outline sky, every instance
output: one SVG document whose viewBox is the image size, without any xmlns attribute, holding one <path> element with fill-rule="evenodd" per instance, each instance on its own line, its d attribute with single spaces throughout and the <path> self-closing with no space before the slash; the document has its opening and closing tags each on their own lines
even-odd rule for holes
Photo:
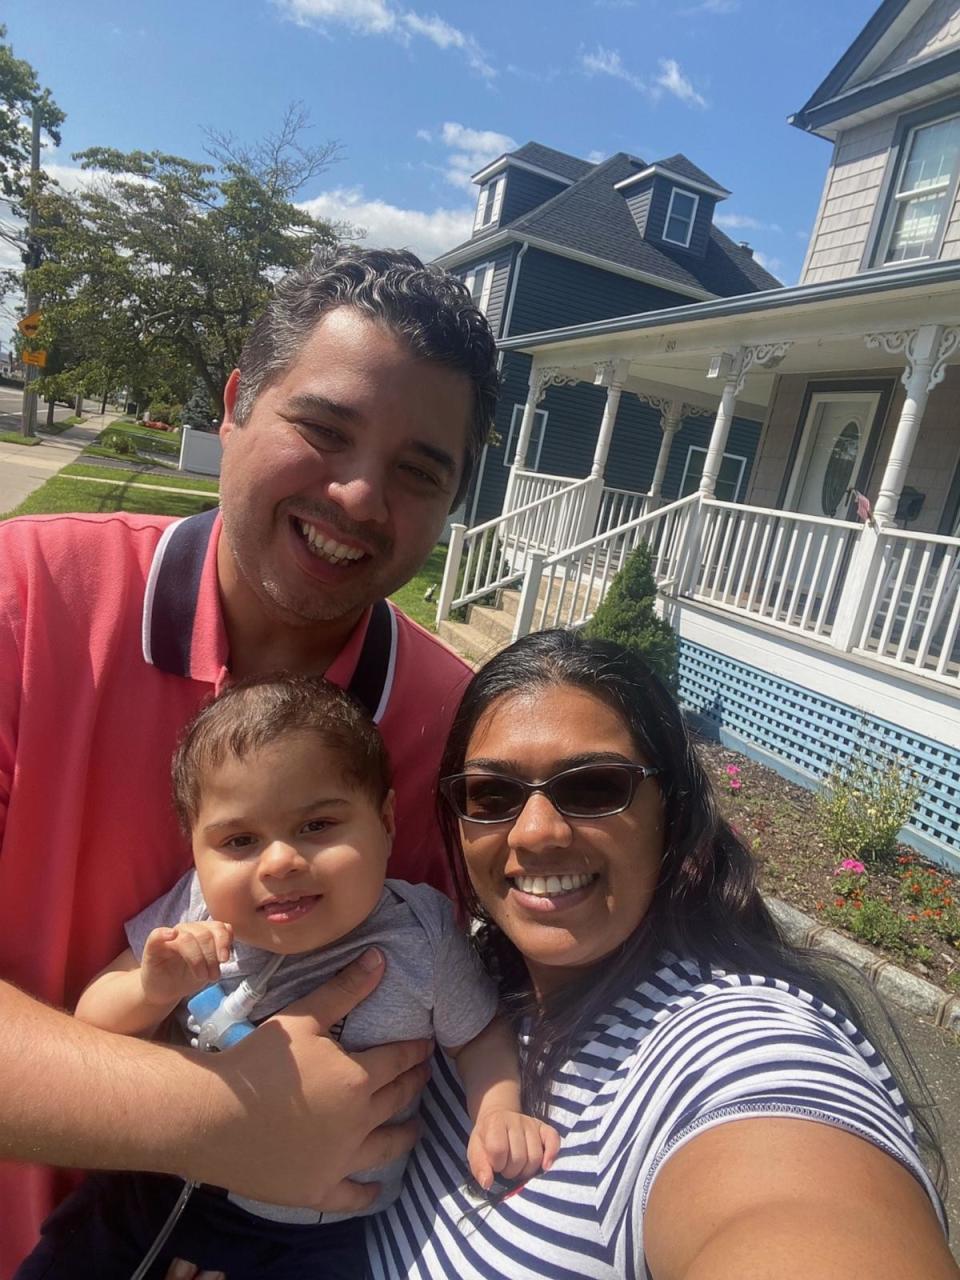
<svg viewBox="0 0 960 1280">
<path fill-rule="evenodd" d="M 681 151 L 733 194 L 717 209 L 716 222 L 735 239 L 749 241 L 762 263 L 787 285 L 798 279 L 830 156 L 830 144 L 787 125 L 866 23 L 878 0 L 484 0 L 483 4 L 436 0 L 315 0 L 5 0 L 2 17 L 15 53 L 31 62 L 67 115 L 61 148 L 44 152 L 44 167 L 66 185 L 77 181 L 73 153 L 94 145 L 172 153 L 203 160 L 206 127 L 250 143 L 276 129 L 288 105 L 299 100 L 310 113 L 310 141 L 339 143 L 339 159 L 300 194 L 310 211 L 366 230 L 367 244 L 411 247 L 429 259 L 470 236 L 477 189 L 469 176 L 505 151 L 532 140 L 594 162 L 621 150 L 650 163 Z"/>
</svg>

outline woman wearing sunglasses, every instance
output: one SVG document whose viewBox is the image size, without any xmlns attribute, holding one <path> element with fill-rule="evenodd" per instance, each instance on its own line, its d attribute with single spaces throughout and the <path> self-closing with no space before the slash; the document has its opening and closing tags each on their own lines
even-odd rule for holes
<svg viewBox="0 0 960 1280">
<path fill-rule="evenodd" d="M 400 1202 L 373 1223 L 371 1253 L 374 1276 L 494 1280 L 652 1277 L 656 1280 L 851 1280 L 943 1280 L 960 1275 L 945 1246 L 941 1202 L 918 1154 L 916 1123 L 891 1072 L 858 1027 L 859 1015 L 837 982 L 783 943 L 758 894 L 750 855 L 720 816 L 673 699 L 642 663 L 619 648 L 564 631 L 529 636 L 495 658 L 471 681 L 447 745 L 441 787 L 443 818 L 463 908 L 481 922 L 477 941 L 523 1044 L 526 1106 L 550 1118 L 563 1135 L 561 1153 L 550 1171 L 489 1198 L 463 1181 L 469 1123 L 454 1075 L 440 1060 L 423 1105 L 423 1131 Z"/>
</svg>

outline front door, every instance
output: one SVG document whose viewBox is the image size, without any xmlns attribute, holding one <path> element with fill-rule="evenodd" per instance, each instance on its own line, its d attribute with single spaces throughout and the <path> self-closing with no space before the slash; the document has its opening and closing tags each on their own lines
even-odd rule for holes
<svg viewBox="0 0 960 1280">
<path fill-rule="evenodd" d="M 814 516 L 842 519 L 846 518 L 849 502 L 849 490 L 856 485 L 880 396 L 880 392 L 829 392 L 813 394 L 785 504 L 786 509 Z"/>
</svg>

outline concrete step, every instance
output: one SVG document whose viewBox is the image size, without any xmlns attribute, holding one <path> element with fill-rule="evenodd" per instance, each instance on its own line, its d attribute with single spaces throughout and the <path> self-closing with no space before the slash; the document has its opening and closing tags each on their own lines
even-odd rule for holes
<svg viewBox="0 0 960 1280">
<path fill-rule="evenodd" d="M 515 614 L 510 615 L 501 610 L 488 605 L 473 605 L 468 608 L 467 623 L 478 632 L 494 641 L 501 647 L 511 641 Z"/>
<path fill-rule="evenodd" d="M 440 638 L 474 666 L 480 666 L 509 643 L 509 635 L 502 641 L 496 640 L 480 632 L 469 624 L 447 620 L 441 623 L 438 630 Z"/>
</svg>

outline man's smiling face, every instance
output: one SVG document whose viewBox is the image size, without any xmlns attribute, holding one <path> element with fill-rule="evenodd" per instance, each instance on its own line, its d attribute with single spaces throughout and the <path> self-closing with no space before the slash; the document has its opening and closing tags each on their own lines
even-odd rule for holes
<svg viewBox="0 0 960 1280">
<path fill-rule="evenodd" d="M 415 357 L 402 337 L 346 305 L 323 316 L 288 369 L 262 390 L 242 427 L 233 418 L 237 375 L 227 389 L 221 488 L 224 535 L 236 576 L 221 586 L 252 593 L 269 615 L 293 625 L 345 619 L 392 592 L 413 577 L 437 541 L 461 479 L 472 401 L 471 385 L 467 375 Z"/>
</svg>

